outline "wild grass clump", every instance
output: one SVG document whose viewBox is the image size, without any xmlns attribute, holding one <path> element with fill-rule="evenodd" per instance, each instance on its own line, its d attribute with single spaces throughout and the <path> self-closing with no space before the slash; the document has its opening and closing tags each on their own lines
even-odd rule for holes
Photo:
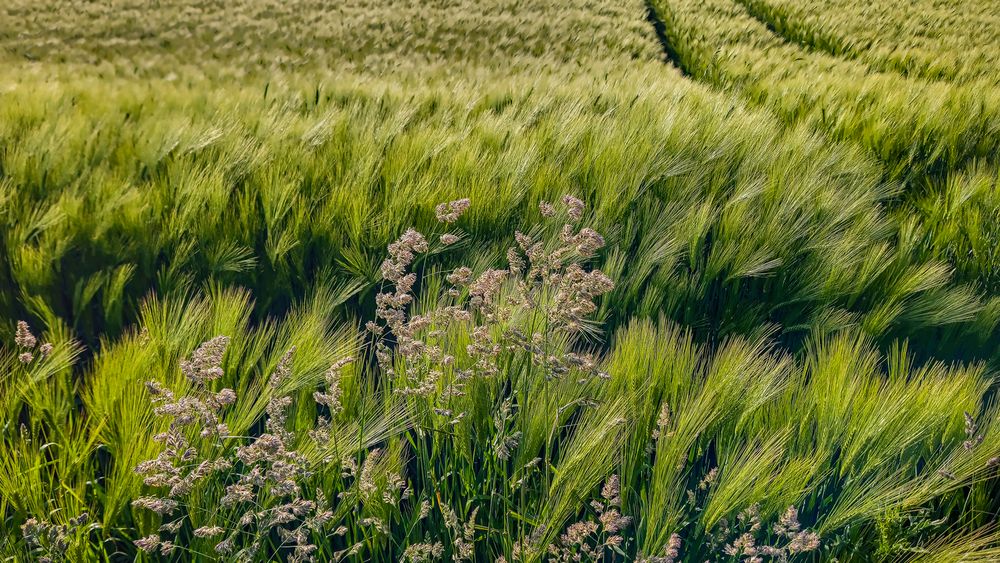
<svg viewBox="0 0 1000 563">
<path fill-rule="evenodd" d="M 503 267 L 436 269 L 427 261 L 470 237 L 456 227 L 476 207 L 463 198 L 436 207 L 439 228 L 425 234 L 411 228 L 389 245 L 375 318 L 361 331 L 328 326 L 336 295 L 319 294 L 285 319 L 250 327 L 248 294 L 228 290 L 179 301 L 152 298 L 144 307 L 141 328 L 105 345 L 78 382 L 69 368 L 74 345 L 56 334 L 37 337 L 21 324 L 14 347 L 5 351 L 5 371 L 28 383 L 3 394 L 6 412 L 30 424 L 3 433 L 0 476 L 5 532 L 20 538 L 5 547 L 8 556 L 84 560 L 143 553 L 147 559 L 338 560 L 670 561 L 849 557 L 862 550 L 950 549 L 947 537 L 987 533 L 980 515 L 1000 462 L 1000 434 L 988 376 L 980 365 L 915 364 L 903 346 L 884 356 L 855 329 L 815 335 L 801 357 L 783 352 L 766 333 L 705 348 L 669 321 L 635 321 L 606 339 L 596 315 L 616 283 L 593 264 L 606 239 L 587 225 L 584 201 L 568 195 L 556 203 L 540 202 L 540 224 L 514 236 Z M 883 522 L 914 510 L 925 514 L 923 535 L 885 536 Z M 53 344 L 47 356 L 23 363 L 18 357 L 44 340 Z M 69 391 L 60 411 L 58 390 Z"/>
</svg>

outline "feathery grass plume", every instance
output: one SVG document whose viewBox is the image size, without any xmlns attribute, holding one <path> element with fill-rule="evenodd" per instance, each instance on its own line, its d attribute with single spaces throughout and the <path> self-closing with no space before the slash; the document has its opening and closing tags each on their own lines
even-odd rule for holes
<svg viewBox="0 0 1000 563">
<path fill-rule="evenodd" d="M 56 563 L 70 560 L 69 549 L 74 537 L 81 528 L 87 528 L 90 516 L 84 512 L 77 516 L 69 518 L 67 525 L 60 525 L 31 518 L 21 525 L 22 537 L 30 549 L 40 562 Z"/>
<path fill-rule="evenodd" d="M 37 341 L 30 331 L 30 329 L 25 321 L 18 321 L 14 340 L 16 345 L 21 348 L 34 348 Z"/>
<path fill-rule="evenodd" d="M 450 532 L 452 545 L 452 556 L 454 560 L 459 561 L 470 560 L 474 557 L 475 549 L 475 522 L 478 508 L 473 509 L 468 518 L 468 522 L 462 523 L 455 512 L 448 505 L 441 504 L 440 508 L 446 529 Z"/>
<path fill-rule="evenodd" d="M 597 520 L 586 519 L 570 524 L 556 542 L 548 545 L 549 560 L 563 563 L 582 560 L 594 561 L 603 560 L 607 551 L 622 552 L 624 537 L 619 533 L 631 524 L 631 517 L 621 515 L 619 511 L 620 499 L 619 495 L 620 489 L 617 475 L 611 475 L 601 490 L 601 500 L 592 500 L 590 504 L 597 516 Z"/>
<path fill-rule="evenodd" d="M 472 202 L 467 198 L 457 200 L 440 204 L 435 207 L 435 213 L 439 222 L 448 223 L 455 223 L 469 208 Z"/>
<path fill-rule="evenodd" d="M 385 268 L 386 280 L 396 284 L 396 292 L 380 294 L 378 315 L 385 324 L 373 331 L 383 339 L 390 335 L 397 341 L 394 350 L 381 340 L 376 346 L 376 357 L 385 374 L 399 379 L 395 390 L 426 409 L 428 424 L 464 433 L 482 423 L 490 405 L 499 405 L 501 415 L 481 428 L 493 433 L 494 458 L 501 463 L 516 459 L 520 465 L 525 454 L 552 449 L 561 438 L 559 424 L 594 402 L 586 396 L 594 381 L 607 377 L 591 357 L 567 350 L 568 340 L 578 332 L 575 325 L 597 310 L 591 301 L 609 289 L 611 284 L 592 283 L 593 279 L 606 279 L 599 271 L 587 272 L 579 264 L 603 243 L 595 231 L 567 226 L 554 233 L 551 248 L 520 233 L 515 237 L 520 250 L 512 250 L 509 270 L 488 269 L 476 278 L 467 267 L 448 275 L 450 303 L 431 302 L 424 311 L 408 313 L 415 276 L 405 271 L 416 251 L 424 251 L 423 237 L 411 231 L 389 247 L 389 267 Z M 552 492 L 562 503 L 552 518 L 563 520 L 572 508 L 571 500 L 576 484 L 554 485 Z M 453 540 L 454 557 L 470 557 L 472 548 L 468 540 Z M 499 368 L 513 361 L 523 362 L 523 374 L 504 374 Z M 506 418 L 523 419 L 527 415 L 532 422 L 527 426 L 509 427 Z M 606 432 L 621 423 L 604 420 L 593 427 Z M 510 395 L 502 394 L 505 378 L 511 382 Z M 529 549 L 545 548 L 543 542 Z M 476 443 L 463 442 L 462 449 Z M 465 291 L 468 301 L 460 299 Z"/>
<path fill-rule="evenodd" d="M 187 516 L 183 513 L 175 519 L 176 512 L 201 482 L 208 479 L 216 472 L 226 471 L 232 464 L 217 452 L 226 446 L 222 441 L 229 431 L 221 419 L 222 409 L 236 401 L 235 393 L 229 388 L 214 392 L 207 386 L 224 375 L 221 365 L 230 339 L 224 336 L 217 336 L 199 346 L 188 359 L 180 362 L 181 372 L 192 386 L 190 392 L 179 396 L 156 381 L 147 381 L 146 388 L 155 407 L 153 411 L 155 415 L 171 419 L 168 430 L 152 437 L 164 447 L 155 458 L 141 462 L 135 468 L 146 486 L 166 491 L 161 495 L 142 496 L 132 501 L 131 506 L 156 513 L 164 523 L 160 531 L 175 535 Z M 175 542 L 154 534 L 135 541 L 138 547 L 147 553 L 157 549 L 166 556 L 176 548 Z M 191 434 L 196 435 L 201 439 L 192 443 Z"/>
<path fill-rule="evenodd" d="M 820 549 L 820 536 L 809 530 L 803 530 L 798 520 L 798 512 L 794 506 L 790 507 L 782 513 L 777 522 L 768 529 L 763 522 L 757 505 L 752 505 L 737 515 L 735 522 L 721 521 L 719 530 L 711 535 L 710 542 L 713 549 L 718 550 L 718 554 L 733 557 L 743 557 L 742 561 L 763 561 L 762 557 L 769 557 L 775 560 L 786 561 L 798 554 L 808 553 Z"/>
<path fill-rule="evenodd" d="M 18 360 L 22 363 L 27 364 L 36 359 L 35 353 L 38 354 L 37 358 L 44 360 L 52 353 L 53 348 L 53 344 L 47 342 L 43 343 L 36 348 L 37 341 L 36 337 L 32 334 L 29 325 L 24 321 L 18 321 L 16 328 L 14 340 L 16 346 L 23 351 L 18 355 Z"/>
<path fill-rule="evenodd" d="M 444 545 L 440 542 L 432 543 L 413 544 L 407 547 L 403 554 L 403 561 L 408 561 L 412 563 L 424 563 L 440 559 L 444 552 Z"/>
<path fill-rule="evenodd" d="M 219 500 L 222 506 L 242 513 L 235 528 L 218 532 L 226 534 L 226 538 L 215 545 L 215 551 L 224 556 L 234 553 L 253 554 L 261 550 L 260 539 L 276 532 L 281 540 L 275 551 L 291 550 L 290 561 L 314 561 L 318 547 L 312 543 L 311 536 L 322 531 L 334 517 L 322 490 L 317 490 L 313 500 L 304 498 L 300 481 L 307 476 L 306 457 L 292 449 L 294 436 L 285 426 L 287 409 L 291 403 L 290 397 L 278 395 L 277 391 L 289 375 L 294 348 L 287 351 L 270 377 L 269 385 L 276 391 L 267 408 L 266 432 L 247 445 L 238 447 L 235 452 L 241 472 L 236 482 L 226 487 L 226 494 Z M 247 540 L 251 540 L 248 547 L 240 548 Z"/>
<path fill-rule="evenodd" d="M 645 556 L 640 553 L 635 561 L 641 563 L 673 563 L 679 559 L 683 542 L 678 534 L 675 533 L 670 536 L 666 545 L 660 555 L 650 556 Z"/>
<path fill-rule="evenodd" d="M 163 403 L 153 412 L 172 418 L 170 430 L 154 438 L 167 446 L 157 458 L 140 464 L 135 470 L 143 475 L 146 486 L 169 489 L 164 496 L 141 497 L 132 502 L 133 506 L 153 511 L 161 517 L 159 532 L 136 540 L 137 547 L 148 553 L 158 550 L 163 556 L 182 548 L 175 538 L 188 520 L 193 523 L 206 517 L 198 511 L 200 499 L 197 489 L 218 476 L 220 482 L 229 482 L 215 509 L 215 524 L 196 526 L 191 533 L 194 537 L 212 541 L 216 554 L 252 560 L 268 549 L 287 554 L 292 561 L 314 561 L 319 548 L 311 542 L 313 534 L 323 533 L 335 516 L 322 490 L 316 490 L 313 498 L 304 498 L 302 483 L 309 475 L 306 456 L 294 450 L 295 434 L 286 427 L 291 398 L 279 392 L 292 376 L 293 347 L 284 353 L 267 381 L 272 393 L 266 409 L 265 433 L 236 448 L 228 448 L 221 440 L 228 438 L 218 422 L 222 408 L 238 401 L 235 392 L 228 388 L 212 394 L 205 385 L 225 375 L 220 366 L 229 341 L 227 337 L 216 337 L 199 347 L 189 359 L 181 362 L 182 374 L 195 385 L 189 395 L 179 397 L 156 382 L 146 384 L 156 402 Z M 198 433 L 201 441 L 193 444 L 183 430 L 191 424 L 205 429 Z M 281 541 L 270 549 L 264 540 L 274 533 Z"/>
</svg>

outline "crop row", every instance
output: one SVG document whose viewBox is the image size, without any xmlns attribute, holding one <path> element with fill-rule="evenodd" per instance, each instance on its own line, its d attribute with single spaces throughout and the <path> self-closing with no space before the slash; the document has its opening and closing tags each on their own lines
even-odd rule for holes
<svg viewBox="0 0 1000 563">
<path fill-rule="evenodd" d="M 736 1 L 688 2 L 684 0 L 666 0 L 655 3 L 679 64 L 693 76 L 719 86 L 735 88 L 747 98 L 772 110 L 789 123 L 801 123 L 843 142 L 866 148 L 884 164 L 886 177 L 901 179 L 904 191 L 891 203 L 907 235 L 900 240 L 906 245 L 919 241 L 933 256 L 946 261 L 959 271 L 959 279 L 979 284 L 987 291 L 995 294 L 998 265 L 993 249 L 1000 236 L 994 218 L 1000 215 L 997 182 L 1000 177 L 995 161 L 998 89 L 990 87 L 907 78 L 896 72 L 877 72 L 858 61 L 845 59 L 784 41 Z"/>
<path fill-rule="evenodd" d="M 810 48 L 856 59 L 879 71 L 896 71 L 906 75 L 938 80 L 966 82 L 984 81 L 986 87 L 996 87 L 1000 78 L 997 68 L 1000 63 L 1000 35 L 996 32 L 1000 25 L 1000 7 L 994 2 L 964 1 L 943 3 L 926 0 L 913 2 L 894 1 L 866 3 L 849 0 L 794 2 L 786 0 L 739 0 L 747 9 L 782 36 Z"/>
<path fill-rule="evenodd" d="M 788 122 L 807 124 L 816 130 L 827 132 L 833 139 L 860 144 L 887 165 L 889 176 L 915 182 L 930 174 L 947 174 L 977 160 L 994 161 L 1000 134 L 1000 89 L 907 78 L 895 72 L 874 72 L 861 63 L 805 49 L 774 34 L 764 24 L 751 16 L 741 4 L 731 0 L 690 1 L 686 0 L 657 0 L 654 4 L 681 66 L 695 77 L 723 87 L 734 87 L 749 99 L 773 110 Z"/>
<path fill-rule="evenodd" d="M 613 5 L 593 0 L 531 0 L 514 3 L 503 1 L 438 0 L 433 2 L 351 0 L 333 3 L 314 0 L 277 1 L 241 0 L 236 2 L 175 0 L 151 3 L 134 0 L 96 3 L 79 0 L 59 3 L 13 0 L 0 7 L 0 51 L 16 59 L 53 63 L 74 62 L 114 68 L 119 73 L 161 76 L 192 66 L 235 80 L 248 73 L 265 74 L 274 69 L 319 70 L 333 68 L 367 71 L 447 62 L 498 67 L 550 65 L 584 65 L 604 59 L 651 60 L 659 55 L 651 30 L 644 20 L 641 4 L 636 0 Z"/>
</svg>

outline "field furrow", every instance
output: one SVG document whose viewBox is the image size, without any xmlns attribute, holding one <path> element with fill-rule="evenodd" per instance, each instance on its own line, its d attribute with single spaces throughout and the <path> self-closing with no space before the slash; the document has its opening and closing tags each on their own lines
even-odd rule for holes
<svg viewBox="0 0 1000 563">
<path fill-rule="evenodd" d="M 907 78 L 894 73 L 872 72 L 864 64 L 804 49 L 780 38 L 733 0 L 710 0 L 704 3 L 684 0 L 655 0 L 670 40 L 688 73 L 717 86 L 738 88 L 749 99 L 769 108 L 791 123 L 805 123 L 819 131 L 827 131 L 832 138 L 861 144 L 886 164 L 891 177 L 911 179 L 959 168 L 975 160 L 995 162 L 1000 130 L 1000 90 Z"/>
<path fill-rule="evenodd" d="M 997 265 L 990 249 L 1000 234 L 990 218 L 1000 213 L 997 197 L 997 88 L 905 78 L 894 72 L 875 72 L 861 63 L 802 48 L 774 34 L 765 25 L 751 16 L 738 1 L 720 0 L 705 3 L 667 0 L 658 3 L 670 38 L 683 64 L 693 76 L 719 87 L 734 87 L 750 100 L 772 110 L 789 123 L 803 123 L 834 138 L 857 144 L 874 153 L 884 164 L 887 177 L 901 180 L 906 189 L 897 202 L 910 227 L 913 241 L 933 257 L 946 259 L 958 270 L 960 279 L 981 284 L 990 294 L 996 294 Z"/>
</svg>

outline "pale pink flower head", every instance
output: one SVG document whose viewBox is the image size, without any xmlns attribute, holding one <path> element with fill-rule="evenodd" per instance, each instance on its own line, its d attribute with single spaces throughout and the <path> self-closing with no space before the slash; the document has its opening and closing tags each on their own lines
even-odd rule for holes
<svg viewBox="0 0 1000 563">
<path fill-rule="evenodd" d="M 453 223 L 459 219 L 461 215 L 467 211 L 471 205 L 470 199 L 466 198 L 440 204 L 436 206 L 435 210 L 438 221 L 446 223 Z"/>
<path fill-rule="evenodd" d="M 582 200 L 571 195 L 566 194 L 562 199 L 563 204 L 566 205 L 568 214 L 572 219 L 577 220 L 581 219 L 585 205 Z"/>
<path fill-rule="evenodd" d="M 225 336 L 217 336 L 202 344 L 194 353 L 189 360 L 183 360 L 180 365 L 182 374 L 193 383 L 203 384 L 221 377 L 224 373 L 221 367 L 223 356 L 229 344 L 229 338 Z"/>
<path fill-rule="evenodd" d="M 32 348 L 36 345 L 37 340 L 33 334 L 32 334 L 28 325 L 25 321 L 18 321 L 15 334 L 15 344 L 21 348 Z"/>
</svg>

